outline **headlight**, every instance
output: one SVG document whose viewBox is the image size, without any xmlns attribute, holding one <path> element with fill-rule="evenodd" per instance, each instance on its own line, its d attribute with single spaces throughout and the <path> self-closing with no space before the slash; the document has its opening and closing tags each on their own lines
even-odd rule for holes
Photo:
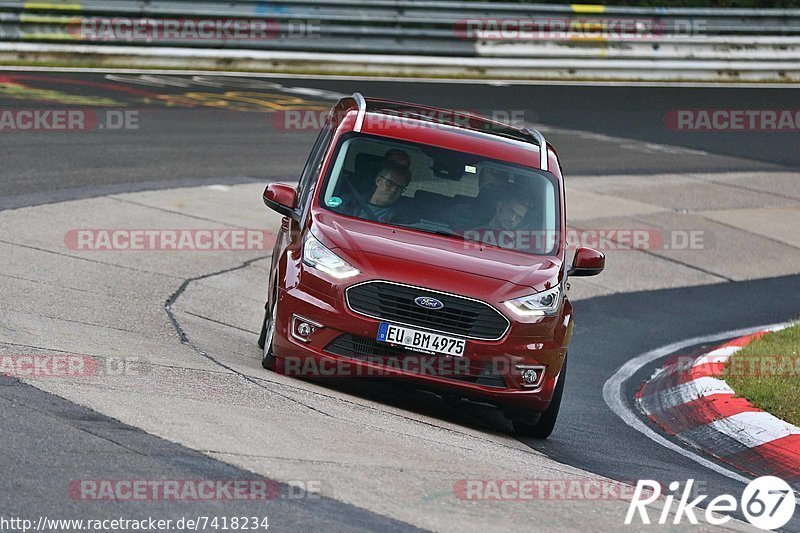
<svg viewBox="0 0 800 533">
<path fill-rule="evenodd" d="M 523 317 L 534 316 L 554 315 L 557 311 L 560 301 L 561 295 L 561 284 L 550 289 L 531 295 L 511 300 L 505 302 L 505 305 L 516 314 Z"/>
<path fill-rule="evenodd" d="M 317 269 L 338 279 L 348 278 L 359 274 L 359 271 L 324 246 L 309 233 L 305 240 L 303 248 L 303 263 Z"/>
</svg>

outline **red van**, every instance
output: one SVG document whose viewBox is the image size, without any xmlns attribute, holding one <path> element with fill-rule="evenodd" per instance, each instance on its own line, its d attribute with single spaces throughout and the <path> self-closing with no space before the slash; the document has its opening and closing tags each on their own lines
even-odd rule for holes
<svg viewBox="0 0 800 533">
<path fill-rule="evenodd" d="M 297 186 L 271 182 L 263 193 L 264 203 L 284 216 L 273 252 L 264 319 L 258 346 L 263 347 L 263 367 L 291 375 L 320 377 L 387 376 L 410 380 L 420 387 L 499 406 L 512 422 L 516 433 L 544 439 L 553 431 L 564 387 L 568 344 L 572 328 L 572 307 L 566 295 L 568 276 L 592 276 L 604 270 L 604 254 L 588 248 L 577 248 L 571 266 L 566 265 L 564 185 L 557 153 L 537 130 L 515 128 L 477 115 L 367 97 L 357 94 L 342 99 L 333 107 L 313 147 Z"/>
</svg>

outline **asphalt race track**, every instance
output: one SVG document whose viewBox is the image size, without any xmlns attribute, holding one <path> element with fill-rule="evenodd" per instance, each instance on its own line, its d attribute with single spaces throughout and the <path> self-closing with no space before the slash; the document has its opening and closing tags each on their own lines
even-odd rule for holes
<svg viewBox="0 0 800 533">
<path fill-rule="evenodd" d="M 134 111 L 137 127 L 86 131 L 0 131 L 0 211 L 130 192 L 216 185 L 262 185 L 268 181 L 296 179 L 316 133 L 311 123 L 297 129 L 281 114 L 292 108 L 312 117 L 327 108 L 337 95 L 360 91 L 364 94 L 509 116 L 539 125 L 559 151 L 568 184 L 573 174 L 582 191 L 596 191 L 608 180 L 660 180 L 663 175 L 740 175 L 746 178 L 729 189 L 756 194 L 746 176 L 800 175 L 800 128 L 783 132 L 685 132 L 667 127 L 669 112 L 680 109 L 797 109 L 797 88 L 648 87 L 523 85 L 309 79 L 161 76 L 122 74 L 1 71 L 0 76 L 0 110 L 58 109 L 68 105 L 81 109 Z M 708 494 L 740 494 L 744 485 L 657 444 L 625 424 L 603 401 L 603 384 L 628 360 L 652 349 L 697 336 L 791 320 L 800 314 L 800 265 L 771 248 L 759 258 L 744 245 L 737 251 L 748 272 L 714 269 L 715 258 L 706 263 L 670 256 L 666 262 L 698 278 L 684 286 L 589 293 L 575 300 L 576 324 L 569 357 L 570 370 L 557 430 L 548 441 L 522 440 L 530 448 L 561 464 L 624 482 L 648 479 L 702 481 Z M 4 475 L 1 480 L 3 513 L 23 516 L 104 517 L 112 512 L 168 518 L 196 514 L 261 514 L 255 503 L 144 503 L 88 507 L 63 496 L 64 485 L 91 472 L 89 478 L 251 478 L 254 473 L 208 456 L 207 451 L 187 448 L 13 379 L 0 376 L 0 454 Z M 317 499 L 280 499 L 270 503 L 269 515 L 278 530 L 407 530 L 417 525 L 324 496 Z M 395 408 L 421 413 L 443 423 L 456 423 L 480 433 L 501 434 L 509 430 L 506 422 L 471 405 L 441 405 L 426 398 L 402 399 L 370 384 L 331 384 L 329 388 Z M 785 205 L 800 204 L 795 190 L 757 191 Z M 657 363 L 642 369 L 625 387 L 631 400 L 638 386 L 659 367 Z M 648 280 L 649 272 L 635 264 L 624 272 L 633 280 Z M 735 258 L 719 229 L 716 253 Z M 14 228 L 3 225 L 0 243 L 12 242 Z M 5 306 L 0 298 L 0 333 L 7 324 Z M 175 289 L 192 276 L 176 271 Z M 795 517 L 785 530 L 800 531 L 800 515 Z M 581 279 L 574 279 L 573 290 L 580 290 Z M 779 245 L 766 236 L 764 246 Z"/>
<path fill-rule="evenodd" d="M 674 109 L 718 108 L 721 101 L 730 109 L 792 109 L 796 104 L 796 90 L 785 88 L 685 88 L 549 86 L 493 86 L 436 83 L 432 84 L 271 78 L 211 87 L 185 81 L 185 87 L 176 87 L 174 75 L 162 83 L 142 81 L 140 75 L 117 75 L 113 82 L 101 74 L 72 74 L 5 72 L 6 84 L 21 89 L 2 93 L 4 109 L 55 108 L 80 94 L 77 105 L 107 106 L 138 111 L 139 129 L 107 131 L 96 129 L 83 135 L 52 135 L 47 132 L 4 133 L 3 202 L 10 206 L 9 196 L 28 195 L 27 205 L 43 200 L 158 187 L 200 182 L 204 180 L 293 179 L 305 160 L 307 145 L 313 141 L 313 128 L 279 129 L 264 111 L 271 111 L 291 96 L 263 86 L 271 84 L 320 90 L 291 105 L 301 109 L 325 109 L 333 95 L 360 91 L 365 94 L 425 103 L 484 113 L 500 118 L 519 119 L 556 128 L 548 137 L 558 147 L 566 175 L 627 174 L 710 171 L 757 171 L 797 169 L 800 164 L 796 149 L 800 139 L 798 130 L 779 132 L 708 132 L 674 131 L 665 126 L 665 116 Z M 38 101 L 23 98 L 35 89 L 46 91 Z M 257 93 L 261 101 L 240 101 L 241 93 Z M 639 141 L 636 147 L 619 139 Z"/>
</svg>

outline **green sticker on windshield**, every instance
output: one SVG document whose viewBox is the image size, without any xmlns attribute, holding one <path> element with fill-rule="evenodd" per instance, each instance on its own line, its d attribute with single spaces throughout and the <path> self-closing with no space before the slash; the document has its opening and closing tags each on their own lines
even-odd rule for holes
<svg viewBox="0 0 800 533">
<path fill-rule="evenodd" d="M 334 208 L 340 206 L 342 203 L 342 199 L 339 197 L 333 196 L 326 201 L 326 205 Z"/>
</svg>

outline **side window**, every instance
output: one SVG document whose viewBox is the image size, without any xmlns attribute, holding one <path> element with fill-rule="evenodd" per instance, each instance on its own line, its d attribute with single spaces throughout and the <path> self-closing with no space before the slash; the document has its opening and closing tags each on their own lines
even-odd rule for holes
<svg viewBox="0 0 800 533">
<path fill-rule="evenodd" d="M 310 196 L 314 189 L 332 134 L 329 121 L 326 123 L 318 136 L 301 176 L 299 184 L 299 200 L 298 205 L 303 211 L 302 215 L 305 219 L 306 211 L 306 205 Z"/>
</svg>

